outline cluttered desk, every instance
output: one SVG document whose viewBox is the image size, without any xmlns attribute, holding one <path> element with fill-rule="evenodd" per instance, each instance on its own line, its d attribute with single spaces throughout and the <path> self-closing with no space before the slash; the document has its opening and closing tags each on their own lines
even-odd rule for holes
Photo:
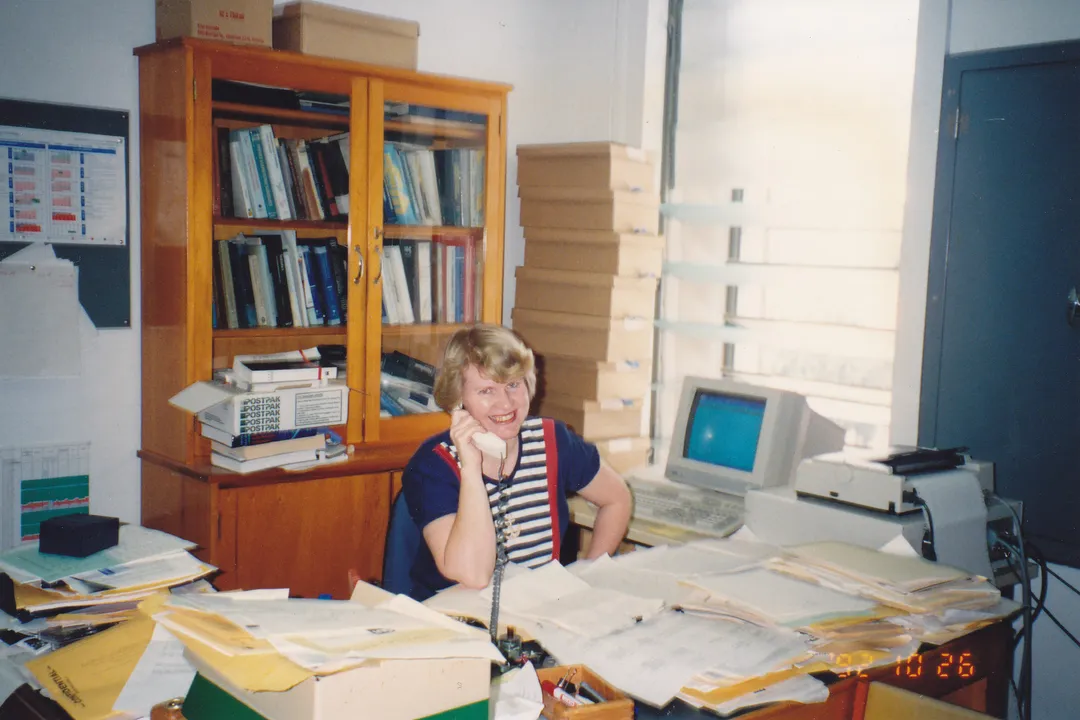
<svg viewBox="0 0 1080 720">
<path fill-rule="evenodd" d="M 1011 559 L 993 548 L 988 538 L 1017 538 L 1021 506 L 994 496 L 993 465 L 972 459 L 958 449 L 895 448 L 885 451 L 844 449 L 844 429 L 813 411 L 802 396 L 788 391 L 753 386 L 729 380 L 686 377 L 665 463 L 639 467 L 626 475 L 634 498 L 634 513 L 626 539 L 633 544 L 650 546 L 724 537 L 745 526 L 761 540 L 783 546 L 831 539 L 877 549 L 895 541 L 909 546 L 921 556 L 968 570 L 1005 586 L 1019 581 Z M 586 501 L 576 497 L 570 501 L 571 520 L 580 528 L 591 529 L 596 513 Z"/>
<path fill-rule="evenodd" d="M 533 569 L 508 564 L 499 592 L 452 587 L 422 604 L 359 582 L 350 601 L 291 599 L 287 589 L 219 593 L 206 580 L 215 570 L 187 554 L 193 545 L 164 534 L 123 525 L 116 546 L 77 560 L 58 558 L 30 545 L 0 554 L 0 602 L 10 617 L 0 646 L 0 720 L 23 717 L 48 703 L 38 716 L 74 720 L 147 716 L 160 702 L 184 698 L 163 718 L 573 718 L 581 703 L 605 718 L 703 718 L 739 714 L 756 718 L 851 718 L 873 696 L 920 703 L 919 695 L 1002 716 L 1005 711 L 1013 655 L 1009 620 L 1019 605 L 1004 598 L 985 573 L 940 561 L 962 528 L 990 520 L 943 511 L 921 475 L 890 473 L 879 480 L 895 500 L 918 508 L 907 512 L 919 541 L 933 516 L 931 548 L 939 563 L 901 541 L 909 536 L 892 519 L 875 517 L 861 544 L 791 520 L 811 497 L 779 498 L 792 507 L 765 513 L 781 530 L 755 521 L 756 494 L 799 488 L 799 470 L 820 462 L 833 476 L 850 477 L 857 466 L 830 458 L 840 431 L 793 394 L 754 397 L 750 387 L 689 378 L 684 392 L 684 430 L 659 491 L 717 493 L 719 513 L 680 515 L 660 506 L 651 520 L 638 516 L 635 531 L 655 546 L 564 566 L 555 561 Z M 812 475 L 802 485 L 828 495 L 844 492 L 845 505 L 825 508 L 846 513 L 860 490 L 859 479 L 838 483 Z M 909 717 L 967 717 L 912 704 Z M 892 696 L 876 685 L 897 686 L 919 694 Z M 769 533 L 819 533 L 821 535 L 769 540 Z M 980 482 L 934 467 L 963 486 Z M 494 633 L 477 627 L 490 619 L 498 602 Z M 755 443 L 718 442 L 718 439 L 749 438 Z"/>
</svg>

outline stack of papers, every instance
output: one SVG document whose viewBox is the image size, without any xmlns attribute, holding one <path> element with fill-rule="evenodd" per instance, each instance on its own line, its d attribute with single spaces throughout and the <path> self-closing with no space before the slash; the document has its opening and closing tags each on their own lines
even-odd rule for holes
<svg viewBox="0 0 1080 720">
<path fill-rule="evenodd" d="M 912 614 L 931 613 L 957 608 L 979 610 L 995 606 L 1000 598 L 1000 591 L 985 579 L 973 576 L 962 570 L 916 557 L 894 555 L 844 543 L 824 542 L 789 548 L 789 555 L 771 562 L 770 566 L 778 571 L 851 594 L 861 596 Z"/>
<path fill-rule="evenodd" d="M 790 548 L 784 557 L 770 561 L 770 567 L 797 578 L 872 600 L 889 609 L 886 619 L 897 630 L 890 639 L 887 631 L 880 623 L 851 626 L 840 631 L 836 628 L 815 628 L 815 633 L 832 649 L 846 645 L 864 649 L 873 646 L 895 661 L 896 657 L 888 648 L 905 647 L 913 652 L 920 642 L 940 644 L 1017 613 L 1021 605 L 1001 596 L 999 590 L 985 579 L 962 570 L 914 556 L 904 556 L 880 552 L 856 546 L 830 542 L 812 544 Z"/>
<path fill-rule="evenodd" d="M 475 658 L 502 663 L 503 658 L 491 643 L 487 633 L 448 618 L 404 596 L 388 595 L 374 606 L 358 601 L 288 599 L 286 591 L 254 591 L 193 596 L 173 596 L 153 618 L 179 638 L 200 665 L 208 666 L 234 686 L 250 691 L 285 691 L 311 677 L 336 673 L 374 660 L 450 658 Z"/>
<path fill-rule="evenodd" d="M 664 609 L 664 602 L 650 593 L 638 594 L 592 585 L 555 561 L 534 569 L 511 564 L 506 567 L 502 586 L 499 620 L 499 635 L 504 634 L 510 626 L 525 640 L 541 639 L 548 631 L 564 631 L 583 638 L 599 636 L 627 627 L 659 613 Z M 492 590 L 490 586 L 479 591 L 454 586 L 425 601 L 424 605 L 446 615 L 487 625 L 491 614 Z M 596 561 L 607 567 L 613 563 L 610 557 Z"/>
<path fill-rule="evenodd" d="M 660 599 L 639 597 L 611 589 L 595 588 L 571 573 L 559 563 L 553 561 L 538 568 L 515 574 L 503 582 L 500 609 L 528 618 L 541 624 L 561 628 L 584 638 L 599 637 L 633 625 L 660 613 L 665 606 Z M 482 590 L 480 595 L 490 607 L 491 587 Z"/>
<path fill-rule="evenodd" d="M 786 669 L 812 656 L 809 639 L 794 632 L 667 611 L 648 620 L 599 638 L 586 638 L 557 629 L 543 628 L 540 634 L 539 641 L 559 659 L 560 664 L 585 664 L 610 683 L 643 702 L 659 707 L 668 703 L 697 678 L 713 673 L 729 684 Z"/>
<path fill-rule="evenodd" d="M 122 525 L 119 531 L 118 546 L 81 558 L 40 553 L 37 543 L 28 543 L 0 554 L 0 570 L 15 582 L 13 610 L 24 617 L 48 614 L 70 609 L 98 606 L 122 606 L 147 597 L 159 590 L 188 583 L 215 572 L 216 568 L 200 561 L 187 552 L 194 544 L 165 533 L 133 525 Z"/>
<path fill-rule="evenodd" d="M 914 654 L 922 642 L 941 643 L 1008 616 L 1018 608 L 983 579 L 951 567 L 839 543 L 822 543 L 791 548 L 768 546 L 746 536 L 647 549 L 561 567 L 556 562 L 532 570 L 509 566 L 503 584 L 499 632 L 511 624 L 524 638 L 537 640 L 562 664 L 584 664 L 624 692 L 650 705 L 663 706 L 674 698 L 722 714 L 777 701 L 818 702 L 827 698 L 827 688 L 810 674 L 823 671 L 852 672 L 897 662 Z M 492 592 L 453 587 L 424 603 L 447 614 L 488 622 Z"/>
<path fill-rule="evenodd" d="M 762 568 L 757 568 L 741 572 L 698 575 L 684 582 L 701 590 L 708 596 L 701 609 L 719 611 L 754 623 L 780 625 L 795 628 L 803 628 L 825 622 L 856 618 L 865 619 L 877 616 L 878 603 L 827 587 L 811 583 Z"/>
</svg>

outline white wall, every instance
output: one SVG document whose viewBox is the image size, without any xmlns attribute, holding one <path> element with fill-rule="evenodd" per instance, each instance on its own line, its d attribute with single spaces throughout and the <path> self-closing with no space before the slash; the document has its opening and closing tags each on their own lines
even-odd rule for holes
<svg viewBox="0 0 1080 720">
<path fill-rule="evenodd" d="M 66 379 L 0 380 L 0 446 L 20 446 L 39 443 L 90 442 L 91 512 L 118 516 L 131 522 L 139 519 L 138 465 L 135 457 L 140 435 L 140 348 L 138 280 L 139 196 L 139 165 L 134 156 L 131 165 L 132 328 L 94 330 L 87 320 L 82 335 L 82 377 Z M 152 1 L 100 0 L 89 4 L 76 0 L 8 0 L 0 5 L 0 66 L 4 67 L 0 97 L 102 107 L 131 111 L 130 148 L 137 148 L 137 67 L 132 48 L 152 41 L 155 31 Z"/>
<path fill-rule="evenodd" d="M 1064 0 L 922 0 L 921 9 L 908 174 L 908 191 L 900 275 L 900 306 L 894 374 L 892 417 L 892 438 L 894 443 L 913 444 L 917 438 L 919 397 L 934 184 L 944 55 L 957 53 L 1080 38 L 1080 1 Z M 1075 671 L 1079 650 L 1045 615 L 1036 624 L 1033 648 L 1033 718 L 1040 720 L 1071 720 L 1079 715 L 1076 706 L 1080 698 Z M 1080 632 L 1080 598 L 1052 578 L 1046 605 L 1073 634 Z M 1072 585 L 1080 587 L 1080 571 L 1054 566 Z M 1015 706 L 1010 709 L 1011 717 L 1016 717 Z"/>
<path fill-rule="evenodd" d="M 1071 40 L 1080 37 L 1080 4 L 1074 0 L 952 0 L 951 26 L 949 36 L 949 52 L 954 54 L 1001 47 Z"/>
<path fill-rule="evenodd" d="M 510 83 L 506 236 L 506 321 L 513 303 L 513 273 L 524 257 L 516 188 L 515 146 L 520 143 L 613 139 L 639 143 L 644 133 L 646 25 L 666 3 L 659 0 L 471 0 L 467 4 L 430 0 L 330 0 L 337 5 L 415 20 L 421 24 L 420 70 Z M 84 331 L 82 377 L 58 380 L 0 380 L 0 447 L 52 442 L 91 442 L 91 511 L 134 521 L 139 519 L 139 470 L 135 455 L 140 439 L 139 168 L 137 152 L 131 153 L 132 329 Z M 0 5 L 0 97 L 69 103 L 126 110 L 132 113 L 131 148 L 137 148 L 137 64 L 131 48 L 154 41 L 153 0 L 1 0 Z M 653 137 L 660 121 L 653 84 Z"/>
</svg>

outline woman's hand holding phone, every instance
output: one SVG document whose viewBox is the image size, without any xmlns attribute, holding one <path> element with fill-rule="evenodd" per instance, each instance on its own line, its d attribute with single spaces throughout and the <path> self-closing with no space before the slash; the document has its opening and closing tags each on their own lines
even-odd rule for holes
<svg viewBox="0 0 1080 720">
<path fill-rule="evenodd" d="M 503 458 L 506 454 L 506 442 L 492 433 L 485 431 L 480 423 L 463 408 L 459 407 L 451 413 L 451 426 L 450 431 L 451 439 L 457 450 L 459 459 L 463 468 L 475 466 L 482 467 L 482 453 L 498 458 Z"/>
</svg>

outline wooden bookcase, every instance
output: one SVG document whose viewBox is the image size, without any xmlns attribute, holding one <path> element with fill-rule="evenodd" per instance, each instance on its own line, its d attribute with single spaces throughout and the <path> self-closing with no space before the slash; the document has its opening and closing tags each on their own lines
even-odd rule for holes
<svg viewBox="0 0 1080 720">
<path fill-rule="evenodd" d="M 502 298 L 506 114 L 508 86 L 185 38 L 139 48 L 142 234 L 142 523 L 198 542 L 200 557 L 222 569 L 219 588 L 289 586 L 296 595 L 345 594 L 347 571 L 379 581 L 390 505 L 400 470 L 422 439 L 448 426 L 447 415 L 437 412 L 385 417 L 380 412 L 380 363 L 383 353 L 397 350 L 435 365 L 450 332 L 470 321 L 501 322 Z M 231 366 L 233 355 L 299 349 L 328 344 L 346 346 L 349 422 L 336 430 L 353 448 L 349 461 L 299 473 L 272 470 L 240 476 L 209 465 L 210 446 L 193 417 L 169 405 L 168 399 L 193 382 L 210 379 L 215 369 Z M 239 235 L 293 230 L 298 238 L 333 238 L 346 252 L 347 322 L 335 326 L 226 328 L 214 277 L 215 243 Z M 313 140 L 347 133 L 348 216 L 327 221 L 240 218 L 222 199 L 221 137 L 229 131 L 269 124 L 276 138 Z M 432 212 L 412 226 L 384 216 L 384 154 L 391 147 L 466 163 L 469 184 L 456 185 L 441 209 L 463 202 L 445 223 Z M 384 293 L 401 293 L 393 256 L 408 246 L 430 258 L 431 322 L 422 311 L 420 289 L 411 291 L 415 322 L 390 324 L 384 317 Z M 319 112 L 279 100 L 314 92 L 334 98 L 346 114 Z M 235 90 L 276 88 L 273 100 L 238 98 Z"/>
</svg>

